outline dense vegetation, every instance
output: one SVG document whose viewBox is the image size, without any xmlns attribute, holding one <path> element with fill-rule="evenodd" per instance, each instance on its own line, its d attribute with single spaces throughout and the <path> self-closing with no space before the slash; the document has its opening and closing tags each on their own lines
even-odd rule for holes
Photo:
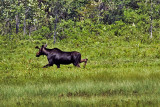
<svg viewBox="0 0 160 107">
<path fill-rule="evenodd" d="M 82 36 L 95 35 L 99 36 L 107 32 L 111 36 L 124 36 L 128 39 L 136 38 L 140 39 L 147 38 L 151 29 L 151 24 L 153 27 L 153 36 L 159 39 L 159 26 L 160 2 L 159 0 L 153 0 L 155 1 L 149 0 L 39 0 L 35 1 L 31 0 L 1 0 L 0 5 L 1 5 L 0 12 L 1 13 L 0 20 L 0 31 L 1 35 L 23 35 L 24 38 L 28 38 L 30 36 L 36 39 L 50 38 L 54 38 L 54 43 L 58 39 L 62 39 L 77 35 L 78 34 Z"/>
<path fill-rule="evenodd" d="M 0 19 L 0 87 L 0 106 L 74 106 L 140 106 L 158 106 L 160 103 L 160 59 L 160 41 L 159 31 L 160 23 L 160 18 L 159 14 L 160 10 L 159 0 L 153 0 L 151 6 L 151 1 L 147 0 L 39 0 L 35 1 L 31 0 L 0 0 L 0 10 L 1 14 Z M 39 58 L 35 57 L 37 50 L 33 47 L 40 46 L 43 44 L 48 44 L 48 48 L 52 48 L 56 47 L 66 51 L 73 51 L 73 50 L 81 52 L 83 58 L 89 58 L 86 68 L 77 68 L 72 65 L 62 65 L 59 70 L 55 66 L 47 68 L 42 68 L 47 62 L 47 58 L 42 56 Z M 151 39 L 151 28 L 153 26 L 153 36 Z"/>
</svg>

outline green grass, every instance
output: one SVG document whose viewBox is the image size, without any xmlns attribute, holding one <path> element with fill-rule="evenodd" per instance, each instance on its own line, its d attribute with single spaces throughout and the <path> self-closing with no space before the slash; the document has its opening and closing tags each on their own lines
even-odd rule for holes
<svg viewBox="0 0 160 107">
<path fill-rule="evenodd" d="M 14 40 L 9 42 L 3 38 L 0 42 L 0 55 L 1 53 L 0 62 L 0 106 L 69 106 L 87 106 L 91 106 L 95 107 L 100 106 L 148 106 L 158 106 L 160 103 L 160 65 L 160 47 L 158 43 L 147 44 L 143 44 L 138 41 L 125 42 L 124 40 L 120 39 L 107 39 L 99 38 L 99 42 L 95 42 L 93 38 L 87 43 L 80 40 L 75 41 L 70 39 L 57 42 L 54 46 L 49 40 L 44 40 L 40 41 L 36 40 Z M 47 63 L 47 59 L 44 55 L 39 58 L 35 57 L 36 53 L 38 50 L 34 48 L 37 45 L 41 45 L 47 43 L 49 48 L 56 47 L 66 51 L 78 51 L 82 53 L 82 58 L 89 58 L 86 68 L 77 68 L 72 65 L 62 65 L 60 69 L 57 69 L 56 66 L 51 67 L 47 68 L 41 68 Z"/>
</svg>

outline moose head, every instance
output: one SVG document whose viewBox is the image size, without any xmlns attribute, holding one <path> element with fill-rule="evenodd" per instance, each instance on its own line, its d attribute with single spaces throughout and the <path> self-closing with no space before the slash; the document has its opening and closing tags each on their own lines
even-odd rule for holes
<svg viewBox="0 0 160 107">
<path fill-rule="evenodd" d="M 38 57 L 42 55 L 45 55 L 44 49 L 47 47 L 47 43 L 46 45 L 42 45 L 40 49 L 39 46 L 34 47 L 37 49 L 39 49 L 39 52 L 36 53 L 36 57 Z"/>
</svg>

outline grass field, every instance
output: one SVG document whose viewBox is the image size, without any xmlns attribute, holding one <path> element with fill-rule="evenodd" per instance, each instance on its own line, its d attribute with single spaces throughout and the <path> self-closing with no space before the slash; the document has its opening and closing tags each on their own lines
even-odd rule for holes
<svg viewBox="0 0 160 107">
<path fill-rule="evenodd" d="M 36 40 L 18 40 L 8 41 L 1 37 L 0 44 L 0 106 L 45 106 L 60 106 L 64 107 L 67 106 L 72 107 L 79 106 L 86 107 L 90 106 L 94 107 L 109 106 L 107 107 L 116 106 L 149 106 L 158 106 L 160 103 L 160 59 L 160 45 L 157 43 L 142 43 L 139 41 L 132 41 L 128 42 L 121 39 L 112 39 L 96 38 L 96 40 L 89 41 L 89 40 L 84 41 L 68 40 L 59 41 L 55 45 L 49 40 L 44 40 L 40 41 Z M 77 68 L 72 65 L 62 65 L 60 69 L 57 69 L 56 66 L 51 67 L 47 68 L 42 68 L 47 62 L 47 58 L 42 56 L 39 58 L 35 57 L 37 51 L 39 51 L 34 48 L 36 45 L 40 46 L 46 43 L 48 44 L 48 48 L 52 48 L 56 47 L 61 49 L 65 51 L 73 51 L 73 50 L 81 52 L 83 58 L 89 58 L 86 68 Z"/>
</svg>

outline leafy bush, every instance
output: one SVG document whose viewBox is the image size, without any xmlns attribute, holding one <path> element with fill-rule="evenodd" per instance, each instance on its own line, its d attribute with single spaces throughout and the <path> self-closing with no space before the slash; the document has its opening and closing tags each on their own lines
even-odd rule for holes
<svg viewBox="0 0 160 107">
<path fill-rule="evenodd" d="M 42 28 L 38 30 L 33 32 L 31 36 L 34 38 L 32 39 L 37 39 L 42 40 L 44 38 L 50 38 L 51 34 L 50 36 L 51 32 L 50 29 L 46 26 L 42 26 Z"/>
</svg>

